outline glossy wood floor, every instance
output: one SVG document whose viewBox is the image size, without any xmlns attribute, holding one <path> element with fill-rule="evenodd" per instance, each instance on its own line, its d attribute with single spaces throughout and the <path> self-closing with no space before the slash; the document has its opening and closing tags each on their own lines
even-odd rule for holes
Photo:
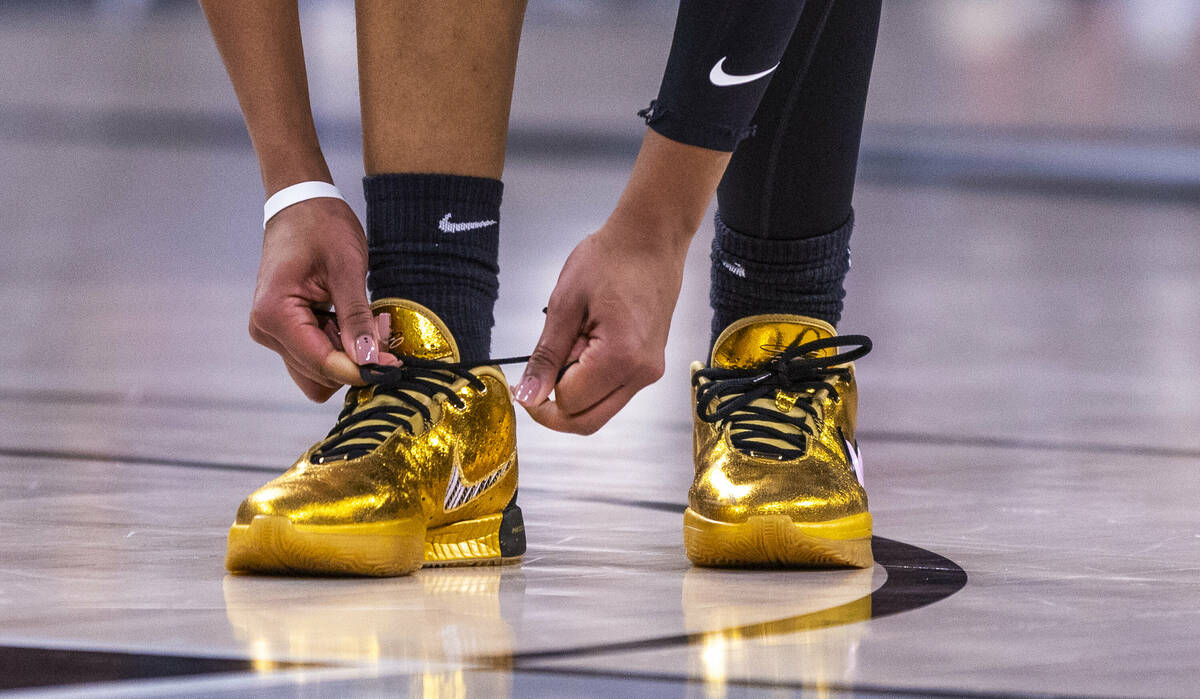
<svg viewBox="0 0 1200 699">
<path fill-rule="evenodd" d="M 0 8 L 0 298 L 6 311 L 0 341 L 0 689 L 79 696 L 782 696 L 1194 696 L 1200 676 L 1200 281 L 1200 103 L 1196 4 L 1127 2 L 889 3 L 869 111 L 844 331 L 871 334 L 877 349 L 860 363 L 862 447 L 876 529 L 877 567 L 868 571 L 746 572 L 693 569 L 682 555 L 681 513 L 691 472 L 687 361 L 703 356 L 707 332 L 707 225 L 696 240 L 668 348 L 668 374 L 592 438 L 556 435 L 522 419 L 519 442 L 529 553 L 520 567 L 432 570 L 393 580 L 250 578 L 223 573 L 224 535 L 238 502 L 327 430 L 338 407 L 307 404 L 272 355 L 244 333 L 259 244 L 260 184 L 222 71 L 196 9 Z M 526 354 L 540 330 L 541 308 L 567 252 L 606 215 L 620 189 L 640 127 L 632 115 L 654 92 L 671 27 L 670 5 L 575 2 L 534 3 L 523 49 L 505 200 L 496 355 Z M 318 108 L 336 177 L 359 207 L 349 4 L 306 4 Z M 564 47 L 593 50 L 597 62 L 564 61 Z"/>
</svg>

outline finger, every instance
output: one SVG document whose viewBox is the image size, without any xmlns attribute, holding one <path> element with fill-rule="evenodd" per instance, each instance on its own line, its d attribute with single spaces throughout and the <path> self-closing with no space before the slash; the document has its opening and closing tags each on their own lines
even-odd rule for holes
<svg viewBox="0 0 1200 699">
<path fill-rule="evenodd" d="M 366 275 L 359 275 L 347 270 L 342 270 L 331 278 L 331 296 L 336 310 L 342 343 L 350 357 L 359 365 L 379 362 L 379 338 L 376 319 L 373 315 L 367 299 L 364 280 Z"/>
<path fill-rule="evenodd" d="M 565 365 L 581 333 L 585 307 L 581 299 L 561 301 L 553 296 L 549 305 L 543 331 L 531 355 L 515 393 L 516 400 L 527 407 L 544 402 L 555 387 L 559 370 Z"/>
<path fill-rule="evenodd" d="M 399 366 L 403 363 L 394 355 L 387 352 L 388 344 L 386 340 L 391 335 L 391 316 L 386 312 L 375 316 L 376 336 L 380 338 L 380 344 L 381 348 L 376 363 L 386 366 Z M 337 315 L 314 307 L 314 314 L 322 330 L 329 338 L 335 349 L 344 351 L 337 322 Z"/>
<path fill-rule="evenodd" d="M 307 397 L 317 402 L 323 402 L 340 388 L 340 384 L 317 373 L 311 373 L 302 368 L 294 357 L 292 357 L 285 347 L 281 345 L 270 336 L 264 336 L 262 344 L 280 355 L 290 376 L 296 384 Z"/>
<path fill-rule="evenodd" d="M 293 298 L 279 304 L 271 314 L 258 318 L 257 330 L 270 336 L 286 353 L 293 361 L 293 365 L 301 369 L 307 376 L 321 376 L 338 384 L 349 384 L 358 385 L 362 383 L 358 370 L 358 366 L 346 353 L 335 350 L 329 338 L 319 327 L 311 308 L 299 298 Z"/>
<path fill-rule="evenodd" d="M 319 326 L 329 339 L 333 347 L 337 350 L 345 351 L 341 341 L 340 331 L 337 324 L 336 315 L 329 313 L 319 313 L 315 313 Z"/>
<path fill-rule="evenodd" d="M 390 339 L 391 331 L 391 313 L 385 312 L 375 316 L 376 328 L 376 335 L 381 341 L 382 349 L 386 350 L 388 346 L 387 340 Z"/>
<path fill-rule="evenodd" d="M 279 353 L 290 373 L 302 375 L 311 382 L 318 385 L 335 391 L 341 387 L 343 383 L 334 379 L 329 378 L 318 371 L 306 367 L 293 355 L 282 345 L 275 350 Z"/>
<path fill-rule="evenodd" d="M 377 337 L 380 339 L 380 348 L 379 357 L 377 363 L 386 366 L 399 366 L 403 364 L 395 355 L 390 352 L 391 322 L 391 317 L 390 313 L 385 312 L 375 316 Z"/>
<path fill-rule="evenodd" d="M 289 374 L 296 385 L 299 387 L 306 397 L 315 402 L 322 403 L 326 401 L 337 391 L 339 387 L 333 386 L 329 386 L 313 380 L 305 375 L 297 368 L 290 365 L 285 365 Z"/>
<path fill-rule="evenodd" d="M 402 366 L 403 362 L 394 355 L 387 352 L 380 352 L 376 363 L 383 366 L 390 366 L 395 367 Z"/>
<path fill-rule="evenodd" d="M 636 391 L 661 377 L 661 372 L 658 368 L 663 362 L 655 359 L 643 349 L 630 342 L 593 337 L 575 363 L 566 370 L 555 388 L 555 399 L 566 414 L 581 414 L 603 401 L 621 386 L 631 386 Z"/>
<path fill-rule="evenodd" d="M 564 366 L 569 366 L 577 362 L 588 345 L 588 338 L 584 336 L 577 337 L 577 339 L 568 356 Z"/>
<path fill-rule="evenodd" d="M 540 424 L 555 431 L 589 435 L 597 431 L 613 417 L 638 391 L 639 387 L 627 386 L 616 390 L 598 403 L 582 413 L 570 414 L 562 408 L 561 402 L 553 401 L 546 401 L 533 406 L 525 406 L 526 410 L 533 419 Z"/>
<path fill-rule="evenodd" d="M 579 358 L 587 345 L 588 338 L 580 335 L 565 362 L 556 375 L 556 387 L 566 373 L 577 363 Z M 511 385 L 510 388 L 515 395 L 517 389 Z"/>
</svg>

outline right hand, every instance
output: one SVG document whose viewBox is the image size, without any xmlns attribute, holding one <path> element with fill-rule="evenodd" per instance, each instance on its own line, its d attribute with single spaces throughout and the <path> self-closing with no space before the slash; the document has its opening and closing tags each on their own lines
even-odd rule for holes
<svg viewBox="0 0 1200 699">
<path fill-rule="evenodd" d="M 597 232 L 583 240 L 568 257 L 549 300 L 544 328 L 514 395 L 536 422 L 557 431 L 591 435 L 613 417 L 638 391 L 662 377 L 668 331 L 679 294 L 689 236 L 674 236 L 655 229 L 644 219 L 614 216 Z M 548 400 L 552 390 L 556 400 Z"/>
<path fill-rule="evenodd" d="M 381 338 L 387 337 L 389 317 L 385 314 L 377 320 L 372 315 L 366 294 L 367 252 L 366 239 L 357 217 L 345 202 L 330 197 L 302 201 L 279 212 L 267 224 L 249 324 L 251 338 L 281 355 L 293 380 L 308 398 L 319 403 L 329 399 L 343 384 L 362 384 L 357 366 L 368 363 L 397 364 L 395 358 L 379 351 Z M 328 308 L 331 303 L 337 309 L 337 328 L 323 328 L 313 308 Z M 346 351 L 340 343 L 339 338 L 347 338 Z"/>
</svg>

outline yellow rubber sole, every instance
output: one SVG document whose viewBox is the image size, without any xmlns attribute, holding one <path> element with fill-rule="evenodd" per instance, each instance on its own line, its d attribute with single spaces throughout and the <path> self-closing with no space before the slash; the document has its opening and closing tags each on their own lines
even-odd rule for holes
<svg viewBox="0 0 1200 699">
<path fill-rule="evenodd" d="M 500 538 L 502 515 L 498 513 L 482 518 L 455 523 L 431 530 L 426 533 L 424 545 L 423 565 L 429 567 L 484 565 L 493 565 L 518 561 L 521 555 L 505 558 L 502 554 Z"/>
<path fill-rule="evenodd" d="M 871 567 L 874 563 L 871 547 L 872 522 L 871 515 L 867 513 L 821 522 L 795 522 L 785 515 L 763 515 L 750 517 L 745 522 L 729 523 L 708 519 L 688 508 L 684 517 L 684 543 L 688 558 L 697 565 L 716 567 Z"/>
<path fill-rule="evenodd" d="M 503 514 L 497 514 L 427 530 L 423 521 L 418 519 L 366 524 L 340 525 L 300 525 L 281 515 L 258 515 L 247 525 L 232 525 L 229 531 L 226 568 L 233 572 L 369 576 L 397 576 L 409 574 L 425 566 L 489 565 L 516 562 L 524 551 L 522 524 L 520 552 L 502 552 L 501 537 Z"/>
</svg>

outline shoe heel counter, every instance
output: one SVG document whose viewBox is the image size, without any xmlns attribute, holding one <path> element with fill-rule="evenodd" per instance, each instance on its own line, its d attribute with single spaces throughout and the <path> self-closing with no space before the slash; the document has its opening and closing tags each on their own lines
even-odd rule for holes
<svg viewBox="0 0 1200 699">
<path fill-rule="evenodd" d="M 524 521 L 520 507 L 516 505 L 517 493 L 515 489 L 512 498 L 502 513 L 499 535 L 499 545 L 502 558 L 513 558 L 523 555 L 526 550 L 526 541 Z"/>
</svg>

